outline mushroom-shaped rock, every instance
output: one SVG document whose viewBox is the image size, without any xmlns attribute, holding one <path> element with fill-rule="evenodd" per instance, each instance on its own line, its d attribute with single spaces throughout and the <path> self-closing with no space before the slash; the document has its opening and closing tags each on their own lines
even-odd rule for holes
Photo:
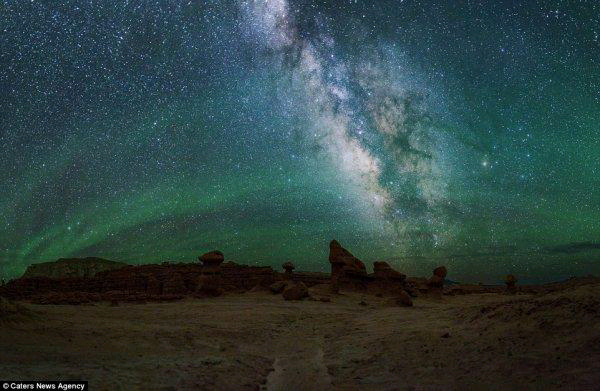
<svg viewBox="0 0 600 391">
<path fill-rule="evenodd" d="M 198 258 L 203 263 L 202 275 L 220 277 L 221 275 L 221 264 L 224 260 L 223 252 L 217 251 L 213 251 L 204 254 Z"/>
<path fill-rule="evenodd" d="M 511 274 L 510 274 L 506 276 L 505 281 L 507 287 L 507 291 L 511 293 L 512 293 L 516 292 L 516 288 L 517 278 L 515 275 Z"/>
<path fill-rule="evenodd" d="M 331 240 L 330 245 L 329 262 L 331 263 L 332 271 L 332 276 L 344 276 L 349 274 L 359 276 L 366 276 L 366 268 L 363 262 L 354 256 L 347 250 L 340 245 L 336 240 Z"/>
<path fill-rule="evenodd" d="M 307 286 L 301 282 L 296 283 L 287 284 L 283 292 L 283 298 L 288 301 L 293 300 L 300 300 L 308 296 L 309 294 Z"/>
<path fill-rule="evenodd" d="M 199 257 L 199 260 L 202 262 L 203 266 L 219 266 L 224 260 L 224 256 L 222 252 L 220 251 L 212 251 L 207 253 L 206 253 Z"/>
</svg>

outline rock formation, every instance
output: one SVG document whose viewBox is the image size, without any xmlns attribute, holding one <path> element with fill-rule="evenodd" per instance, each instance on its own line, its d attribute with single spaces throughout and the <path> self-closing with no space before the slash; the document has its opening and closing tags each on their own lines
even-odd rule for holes
<svg viewBox="0 0 600 391">
<path fill-rule="evenodd" d="M 343 277 L 351 275 L 358 276 L 367 276 L 365 264 L 354 256 L 347 250 L 340 245 L 336 240 L 331 240 L 330 245 L 329 261 L 331 264 L 331 271 L 332 279 L 334 276 Z"/>
<path fill-rule="evenodd" d="M 224 256 L 222 252 L 218 251 L 211 251 L 213 252 L 206 253 L 199 257 L 199 259 L 203 264 L 201 277 L 198 278 L 197 283 L 196 293 L 201 295 L 218 296 L 224 292 L 222 288 L 223 282 L 221 264 L 224 260 Z"/>
<path fill-rule="evenodd" d="M 295 270 L 295 266 L 292 262 L 288 261 L 289 262 L 285 262 L 282 266 L 285 271 L 285 278 L 288 279 L 292 279 L 293 273 L 294 268 Z"/>
<path fill-rule="evenodd" d="M 301 282 L 295 283 L 288 283 L 283 291 L 283 298 L 288 301 L 293 300 L 301 300 L 309 295 L 307 286 Z"/>
<path fill-rule="evenodd" d="M 413 306 L 412 298 L 411 297 L 406 291 L 402 290 L 399 295 L 395 300 L 396 304 L 400 306 L 411 307 Z"/>
<path fill-rule="evenodd" d="M 517 277 L 512 274 L 508 274 L 505 279 L 506 287 L 506 291 L 509 293 L 516 293 L 517 290 L 516 285 L 517 281 Z"/>
<path fill-rule="evenodd" d="M 385 281 L 404 282 L 406 275 L 396 271 L 387 263 L 382 261 L 377 261 L 373 263 L 374 267 L 374 277 L 378 280 Z"/>
<path fill-rule="evenodd" d="M 80 277 L 92 277 L 99 272 L 118 269 L 128 266 L 127 264 L 94 257 L 86 258 L 62 258 L 55 261 L 33 264 L 28 266 L 22 278 L 42 277 L 57 278 Z"/>
<path fill-rule="evenodd" d="M 429 289 L 434 293 L 442 293 L 443 289 L 444 280 L 447 274 L 447 270 L 445 266 L 441 266 L 434 269 L 432 277 L 429 279 L 428 284 Z"/>
<path fill-rule="evenodd" d="M 164 284 L 163 289 L 163 294 L 171 295 L 184 294 L 187 292 L 187 289 L 183 278 L 181 274 L 177 272 L 173 272 L 169 277 Z"/>
<path fill-rule="evenodd" d="M 286 287 L 288 283 L 288 281 L 277 281 L 275 282 L 269 286 L 270 291 L 275 294 L 279 294 L 283 292 L 283 291 Z"/>
</svg>

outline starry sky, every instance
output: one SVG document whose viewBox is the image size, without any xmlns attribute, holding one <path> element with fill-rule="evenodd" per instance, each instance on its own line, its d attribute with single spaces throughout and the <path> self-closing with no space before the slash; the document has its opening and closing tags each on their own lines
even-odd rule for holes
<svg viewBox="0 0 600 391">
<path fill-rule="evenodd" d="M 29 264 L 63 257 L 96 256 L 138 264 L 169 260 L 192 262 L 201 253 L 220 248 L 231 261 L 278 266 L 289 258 L 302 270 L 328 271 L 328 243 L 333 237 L 365 262 L 385 260 L 404 273 L 427 276 L 438 263 L 447 265 L 450 279 L 469 282 L 495 282 L 511 271 L 523 281 L 542 282 L 600 271 L 600 4 L 596 1 L 547 1 L 283 0 L 1 0 L 0 11 L 0 275 L 18 277 Z"/>
</svg>

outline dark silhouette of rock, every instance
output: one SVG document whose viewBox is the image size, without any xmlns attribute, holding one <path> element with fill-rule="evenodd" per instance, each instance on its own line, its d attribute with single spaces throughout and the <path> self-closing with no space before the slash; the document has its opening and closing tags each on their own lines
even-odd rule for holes
<svg viewBox="0 0 600 391">
<path fill-rule="evenodd" d="M 206 253 L 199 257 L 199 259 L 204 267 L 207 268 L 219 266 L 223 263 L 224 259 L 224 254 L 220 251 L 212 251 L 207 253 Z"/>
<path fill-rule="evenodd" d="M 288 281 L 277 281 L 269 286 L 270 291 L 275 294 L 277 294 L 282 293 L 288 284 Z"/>
<path fill-rule="evenodd" d="M 434 275 L 429 279 L 428 284 L 429 288 L 442 289 L 443 287 L 443 283 L 444 279 L 442 277 L 435 275 Z"/>
<path fill-rule="evenodd" d="M 405 291 L 403 289 L 400 294 L 395 300 L 397 305 L 402 306 L 408 307 L 412 307 L 413 305 L 412 299 L 410 295 Z"/>
<path fill-rule="evenodd" d="M 506 276 L 505 281 L 506 285 L 506 289 L 508 293 L 516 293 L 517 289 L 516 285 L 517 281 L 518 281 L 516 276 L 512 274 L 510 274 Z"/>
<path fill-rule="evenodd" d="M 162 292 L 162 285 L 158 279 L 153 275 L 149 275 L 147 278 L 147 283 L 146 292 L 151 295 L 160 295 Z"/>
<path fill-rule="evenodd" d="M 199 258 L 203 265 L 201 276 L 198 278 L 196 288 L 196 293 L 200 295 L 215 296 L 220 296 L 223 292 L 223 282 L 221 266 L 224 260 L 224 256 L 222 252 L 218 251 L 212 251 L 201 256 Z"/>
<path fill-rule="evenodd" d="M 285 276 L 287 279 L 291 279 L 293 274 L 293 270 L 295 269 L 295 265 L 292 262 L 288 261 L 289 262 L 285 262 L 282 266 L 285 271 Z"/>
<path fill-rule="evenodd" d="M 430 292 L 433 293 L 440 294 L 443 292 L 444 280 L 447 274 L 447 270 L 445 266 L 441 266 L 433 269 L 433 276 L 429 280 L 427 284 Z"/>
<path fill-rule="evenodd" d="M 283 292 L 283 298 L 288 301 L 293 300 L 300 300 L 308 296 L 309 294 L 307 286 L 301 282 L 287 284 Z"/>
<path fill-rule="evenodd" d="M 203 275 L 198 278 L 196 292 L 198 295 L 207 296 L 212 296 L 214 297 L 222 295 L 224 291 L 222 287 L 222 279 L 213 275 Z"/>
<path fill-rule="evenodd" d="M 373 263 L 374 269 L 374 275 L 376 279 L 386 281 L 393 281 L 400 282 L 405 281 L 406 275 L 396 271 L 387 263 L 382 261 L 377 261 Z"/>
<path fill-rule="evenodd" d="M 166 281 L 163 287 L 163 293 L 168 295 L 171 294 L 184 294 L 187 292 L 187 288 L 185 284 L 184 280 L 181 274 L 177 272 L 172 273 Z"/>
<path fill-rule="evenodd" d="M 89 257 L 85 258 L 62 258 L 55 261 L 33 264 L 28 266 L 22 278 L 42 277 L 57 278 L 80 277 L 92 277 L 99 272 L 118 269 L 128 266 L 127 264 L 94 257 Z"/>
<path fill-rule="evenodd" d="M 439 266 L 433 270 L 433 275 L 437 276 L 443 279 L 445 279 L 447 275 L 447 270 L 445 266 Z"/>
<path fill-rule="evenodd" d="M 332 267 L 332 277 L 335 275 L 342 276 L 353 275 L 362 276 L 366 276 L 366 268 L 363 262 L 354 256 L 347 250 L 340 245 L 336 240 L 332 240 L 330 243 L 329 261 Z"/>
</svg>

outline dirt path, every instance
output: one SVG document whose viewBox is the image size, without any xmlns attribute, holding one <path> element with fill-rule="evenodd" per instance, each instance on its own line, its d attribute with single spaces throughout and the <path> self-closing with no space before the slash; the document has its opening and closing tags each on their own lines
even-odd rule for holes
<svg viewBox="0 0 600 391">
<path fill-rule="evenodd" d="M 268 375 L 266 384 L 261 389 L 265 391 L 312 390 L 331 390 L 331 380 L 324 361 L 324 338 L 317 329 L 313 328 L 312 333 L 306 323 L 313 323 L 312 316 L 302 313 L 292 327 L 287 326 L 280 329 L 281 333 L 273 343 L 274 357 L 273 369 Z"/>
</svg>

